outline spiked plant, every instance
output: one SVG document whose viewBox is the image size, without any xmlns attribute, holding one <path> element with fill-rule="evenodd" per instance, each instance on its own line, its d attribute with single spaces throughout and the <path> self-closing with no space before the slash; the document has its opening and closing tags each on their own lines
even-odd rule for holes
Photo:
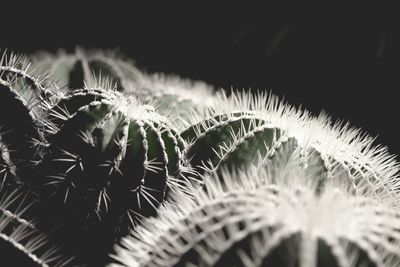
<svg viewBox="0 0 400 267">
<path fill-rule="evenodd" d="M 142 227 L 136 229 L 130 237 L 124 238 L 113 256 L 118 262 L 109 266 L 154 266 L 214 266 L 241 266 L 245 267 L 270 266 L 330 267 L 399 266 L 400 262 L 399 245 L 399 210 L 386 203 L 375 200 L 367 196 L 356 196 L 330 182 L 319 194 L 315 192 L 316 183 L 309 183 L 310 177 L 304 168 L 291 169 L 278 164 L 270 167 L 269 171 L 258 168 L 234 174 L 223 171 L 219 178 L 209 179 L 204 183 L 208 190 L 196 191 L 194 199 L 182 199 L 177 201 L 178 205 L 167 205 L 160 209 L 159 218 L 152 218 L 145 220 Z M 311 172 L 315 175 L 312 180 L 317 181 L 321 179 L 318 172 Z M 292 159 L 290 164 L 299 165 L 298 159 Z"/>
<path fill-rule="evenodd" d="M 100 266 L 116 239 L 127 232 L 129 226 L 133 225 L 139 217 L 154 215 L 157 208 L 163 201 L 170 190 L 183 190 L 183 174 L 186 169 L 182 152 L 186 144 L 166 118 L 156 113 L 151 106 L 141 104 L 138 100 L 132 97 L 124 97 L 117 92 L 98 88 L 71 91 L 50 110 L 49 136 L 50 144 L 43 162 L 43 172 L 46 176 L 43 182 L 42 195 L 46 204 L 45 210 L 51 210 L 55 221 L 65 224 L 61 234 L 73 231 L 79 238 L 85 236 L 85 242 L 74 240 L 68 245 L 79 250 L 93 266 Z M 68 240 L 72 237 L 68 234 L 64 238 Z M 87 252 L 87 247 L 91 247 L 91 251 Z M 75 242 L 82 242 L 78 246 Z"/>
<path fill-rule="evenodd" d="M 13 266 L 42 267 L 72 266 L 72 258 L 64 258 L 63 253 L 60 252 L 60 248 L 52 244 L 47 235 L 41 233 L 31 221 L 26 220 L 27 212 L 34 205 L 29 194 L 25 193 L 18 189 L 11 191 L 2 189 L 0 193 L 0 255 L 3 262 Z"/>
<path fill-rule="evenodd" d="M 141 73 L 135 67 L 133 63 L 124 59 L 116 53 L 111 51 L 85 50 L 77 48 L 75 53 L 69 54 L 60 50 L 57 54 L 42 53 L 32 56 L 33 66 L 39 70 L 48 72 L 61 87 L 65 86 L 71 89 L 76 89 L 83 88 L 86 84 L 92 87 L 98 77 L 108 77 L 115 82 L 118 91 L 126 90 L 141 79 Z"/>
<path fill-rule="evenodd" d="M 194 111 L 201 112 L 214 101 L 214 88 L 204 82 L 198 81 L 192 81 L 188 79 L 183 79 L 176 76 L 157 73 L 155 74 L 143 74 L 142 79 L 138 80 L 134 93 L 147 102 L 153 103 L 159 113 L 174 116 L 177 120 L 188 119 L 190 114 Z"/>
<path fill-rule="evenodd" d="M 35 177 L 32 172 L 34 166 L 40 158 L 40 145 L 42 142 L 42 135 L 40 129 L 43 125 L 43 108 L 41 104 L 45 101 L 51 102 L 53 98 L 53 93 L 44 86 L 46 79 L 40 79 L 33 77 L 29 68 L 30 65 L 24 57 L 12 54 L 8 56 L 5 52 L 0 61 L 0 180 L 1 188 L 6 185 L 16 185 L 26 183 Z"/>
<path fill-rule="evenodd" d="M 220 93 L 216 102 L 206 112 L 194 114 L 188 123 L 187 129 L 182 132 L 182 136 L 189 144 L 185 152 L 186 156 L 190 159 L 193 166 L 204 179 L 218 172 L 224 167 L 234 170 L 248 166 L 256 161 L 259 157 L 264 158 L 267 166 L 268 161 L 274 158 L 276 153 L 281 153 L 279 161 L 283 164 L 291 157 L 299 157 L 304 165 L 315 165 L 323 175 L 321 179 L 330 179 L 340 173 L 342 182 L 346 181 L 347 185 L 359 194 L 364 194 L 368 193 L 372 196 L 384 199 L 391 199 L 395 202 L 399 202 L 398 189 L 398 183 L 396 178 L 399 168 L 394 158 L 387 153 L 386 148 L 372 146 L 373 139 L 363 134 L 358 130 L 339 123 L 332 126 L 328 117 L 323 114 L 318 117 L 313 117 L 307 112 L 282 103 L 274 96 L 261 93 L 257 95 L 233 92 L 230 97 Z"/>
</svg>

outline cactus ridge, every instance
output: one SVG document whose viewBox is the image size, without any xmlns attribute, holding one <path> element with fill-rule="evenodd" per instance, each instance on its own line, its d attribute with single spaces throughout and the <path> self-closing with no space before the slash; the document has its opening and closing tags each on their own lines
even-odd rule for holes
<svg viewBox="0 0 400 267">
<path fill-rule="evenodd" d="M 52 245 L 47 235 L 41 233 L 33 223 L 25 219 L 26 213 L 31 209 L 32 203 L 28 203 L 27 194 L 16 190 L 11 191 L 1 190 L 0 211 L 0 254 L 3 261 L 16 266 L 31 266 L 50 267 L 65 266 L 72 262 L 73 258 L 66 259 L 60 252 L 60 248 L 56 246 Z"/>
<path fill-rule="evenodd" d="M 355 196 L 344 193 L 332 183 L 324 191 L 318 194 L 306 183 L 308 175 L 304 169 L 289 170 L 283 166 L 277 165 L 273 172 L 258 169 L 232 174 L 224 170 L 220 178 L 206 180 L 207 191 L 196 191 L 195 198 L 191 200 L 185 198 L 178 200 L 179 206 L 165 205 L 160 209 L 159 218 L 151 218 L 144 221 L 143 226 L 137 229 L 116 248 L 117 254 L 112 256 L 121 263 L 110 266 L 229 266 L 233 264 L 238 266 L 397 266 L 400 262 L 400 255 L 397 248 L 400 243 L 398 233 L 399 211 L 388 204 L 363 196 Z M 275 178 L 285 176 L 286 180 Z"/>
<path fill-rule="evenodd" d="M 191 158 L 193 165 L 204 179 L 216 172 L 223 166 L 231 167 L 248 165 L 255 161 L 259 155 L 263 157 L 272 156 L 276 144 L 282 135 L 285 138 L 294 138 L 300 149 L 300 155 L 308 155 L 312 151 L 319 154 L 321 168 L 325 170 L 327 178 L 333 176 L 332 172 L 341 171 L 343 175 L 347 174 L 349 183 L 348 188 L 362 192 L 366 191 L 378 198 L 386 199 L 398 203 L 399 198 L 398 191 L 399 185 L 397 177 L 399 169 L 399 165 L 392 155 L 389 155 L 385 147 L 372 145 L 373 139 L 360 131 L 340 122 L 333 125 L 326 115 L 322 114 L 318 117 L 313 117 L 306 111 L 300 110 L 283 103 L 275 96 L 261 93 L 255 96 L 250 94 L 233 92 L 230 97 L 220 93 L 218 104 L 210 108 L 206 112 L 194 114 L 188 123 L 189 127 L 181 135 L 189 144 L 184 152 L 187 158 Z M 341 181 L 347 180 L 341 176 Z"/>
</svg>

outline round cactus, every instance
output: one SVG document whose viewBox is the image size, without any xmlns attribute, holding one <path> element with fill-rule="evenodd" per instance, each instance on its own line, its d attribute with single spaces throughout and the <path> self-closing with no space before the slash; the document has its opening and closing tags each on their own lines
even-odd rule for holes
<svg viewBox="0 0 400 267">
<path fill-rule="evenodd" d="M 153 103 L 156 109 L 160 113 L 177 118 L 177 125 L 180 125 L 179 120 L 189 119 L 190 114 L 195 111 L 199 112 L 204 110 L 214 102 L 214 89 L 212 86 L 200 81 L 194 81 L 187 79 L 183 79 L 173 75 L 168 75 L 158 73 L 154 74 L 144 74 L 133 89 L 135 89 L 134 93 L 146 102 L 149 103 Z"/>
<path fill-rule="evenodd" d="M 1 186 L 12 184 L 16 185 L 28 182 L 34 178 L 32 171 L 40 157 L 40 150 L 43 139 L 40 129 L 44 125 L 43 106 L 44 103 L 50 103 L 52 99 L 52 93 L 48 90 L 44 88 L 39 80 L 30 75 L 29 68 L 29 64 L 24 58 L 12 54 L 8 58 L 5 53 L 0 61 L 0 180 Z"/>
<path fill-rule="evenodd" d="M 133 63 L 124 59 L 114 52 L 110 51 L 85 50 L 78 48 L 72 55 L 62 51 L 55 55 L 47 53 L 42 53 L 32 57 L 34 68 L 48 72 L 60 86 L 66 86 L 71 89 L 77 89 L 82 88 L 86 85 L 93 86 L 97 79 L 101 77 L 107 77 L 114 82 L 117 90 L 121 91 L 131 87 L 141 76 L 140 72 L 135 68 Z"/>
<path fill-rule="evenodd" d="M 232 175 L 224 170 L 218 179 L 210 179 L 205 182 L 208 191 L 198 191 L 194 199 L 180 199 L 177 206 L 167 205 L 160 210 L 158 218 L 147 219 L 130 237 L 124 238 L 112 257 L 118 262 L 109 266 L 165 266 L 283 266 L 325 267 L 330 266 L 352 267 L 371 266 L 396 266 L 400 265 L 399 242 L 399 210 L 394 208 L 388 203 L 384 203 L 365 196 L 354 196 L 334 184 L 327 185 L 319 194 L 309 185 L 309 174 L 302 168 L 291 169 L 280 165 L 270 166 L 270 171 L 257 168 Z M 314 172 L 314 181 L 319 181 L 318 172 Z M 297 164 L 298 159 L 292 159 L 290 163 Z"/>
<path fill-rule="evenodd" d="M 39 231 L 33 223 L 25 219 L 25 213 L 33 205 L 32 201 L 28 202 L 29 195 L 18 191 L 14 191 L 0 190 L 0 255 L 3 262 L 13 266 L 42 267 L 72 266 L 72 258 L 65 258 L 59 247 L 54 246 L 47 236 Z"/>
<path fill-rule="evenodd" d="M 166 118 L 156 113 L 151 106 L 144 105 L 132 97 L 124 97 L 116 91 L 97 89 L 74 90 L 62 99 L 50 112 L 49 122 L 51 122 L 48 151 L 43 160 L 43 172 L 46 176 L 43 182 L 42 198 L 47 210 L 51 210 L 55 221 L 64 223 L 63 233 L 71 231 L 86 236 L 89 243 L 91 242 L 92 252 L 84 255 L 90 261 L 101 260 L 118 237 L 127 233 L 128 228 L 136 223 L 138 218 L 154 215 L 157 208 L 171 190 L 180 191 L 184 189 L 186 167 L 182 153 L 185 143 Z M 78 247 L 72 242 L 71 247 Z M 81 248 L 87 251 L 87 246 Z"/>
<path fill-rule="evenodd" d="M 372 147 L 373 139 L 363 134 L 358 130 L 339 123 L 332 126 L 330 121 L 324 113 L 318 117 L 312 117 L 307 111 L 297 110 L 291 106 L 281 103 L 277 97 L 265 94 L 252 95 L 248 94 L 233 93 L 230 97 L 220 93 L 218 101 L 204 113 L 193 116 L 186 130 L 182 132 L 182 136 L 189 144 L 185 152 L 194 167 L 205 178 L 219 172 L 223 166 L 233 170 L 251 165 L 260 157 L 265 158 L 266 164 L 269 158 L 273 158 L 275 153 L 287 153 L 279 156 L 284 159 L 294 156 L 299 157 L 305 166 L 315 164 L 319 166 L 319 171 L 323 173 L 326 178 L 335 176 L 340 171 L 342 182 L 347 181 L 349 187 L 363 194 L 367 192 L 379 198 L 391 199 L 396 202 L 400 199 L 397 190 L 396 175 L 399 170 L 398 165 L 393 156 L 389 155 L 384 147 Z M 282 145 L 285 150 L 278 150 Z"/>
</svg>

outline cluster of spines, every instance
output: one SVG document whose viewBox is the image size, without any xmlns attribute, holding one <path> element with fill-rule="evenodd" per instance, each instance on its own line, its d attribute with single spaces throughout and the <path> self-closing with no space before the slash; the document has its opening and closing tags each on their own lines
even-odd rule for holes
<svg viewBox="0 0 400 267">
<path fill-rule="evenodd" d="M 298 169 L 289 171 L 281 165 L 275 165 L 268 171 L 257 166 L 248 171 L 234 174 L 224 171 L 218 178 L 206 180 L 205 184 L 207 191 L 195 191 L 193 200 L 180 199 L 177 206 L 167 205 L 160 209 L 159 218 L 147 219 L 130 237 L 124 238 L 113 257 L 120 263 L 109 266 L 240 266 L 252 267 L 263 266 L 299 266 L 303 267 L 336 266 L 347 267 L 376 266 L 397 266 L 400 262 L 400 254 L 398 248 L 400 244 L 399 231 L 399 211 L 389 204 L 363 196 L 350 195 L 333 184 L 325 187 L 319 194 L 307 183 L 309 176 L 304 170 Z M 315 174 L 315 181 L 320 178 Z M 276 180 L 283 177 L 287 179 Z"/>
</svg>

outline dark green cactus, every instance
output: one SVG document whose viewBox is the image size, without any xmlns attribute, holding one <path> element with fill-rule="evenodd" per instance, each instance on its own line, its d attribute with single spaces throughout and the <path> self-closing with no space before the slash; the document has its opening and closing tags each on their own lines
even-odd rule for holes
<svg viewBox="0 0 400 267">
<path fill-rule="evenodd" d="M 44 180 L 42 194 L 46 210 L 51 210 L 55 221 L 65 224 L 64 232 L 72 231 L 82 236 L 86 236 L 92 252 L 83 252 L 90 262 L 103 262 L 108 250 L 119 236 L 126 234 L 129 227 L 136 223 L 138 218 L 154 215 L 157 208 L 163 201 L 170 190 L 181 191 L 184 184 L 185 161 L 181 152 L 185 148 L 185 143 L 166 118 L 156 113 L 151 106 L 143 105 L 133 97 L 124 97 L 117 92 L 98 89 L 74 90 L 64 97 L 50 112 L 49 120 L 52 124 L 48 138 L 50 142 L 48 152 L 44 158 L 42 171 L 47 176 Z M 81 249 L 86 251 L 88 245 L 84 242 Z M 81 247 L 72 242 L 70 247 Z M 70 239 L 71 235 L 62 238 Z"/>
<path fill-rule="evenodd" d="M 385 148 L 379 147 L 375 148 L 371 147 L 372 139 L 367 136 L 362 136 L 359 131 L 339 125 L 331 126 L 331 122 L 323 115 L 317 118 L 311 116 L 306 112 L 297 110 L 289 105 L 281 104 L 276 97 L 269 95 L 250 95 L 234 93 L 229 98 L 223 94 L 219 96 L 219 100 L 207 111 L 190 121 L 187 129 L 182 132 L 182 136 L 189 144 L 185 152 L 186 156 L 191 159 L 191 163 L 203 179 L 220 172 L 221 168 L 227 168 L 232 171 L 250 166 L 260 158 L 264 159 L 266 168 L 271 159 L 276 158 L 275 153 L 281 153 L 276 161 L 285 164 L 285 158 L 298 157 L 305 168 L 309 166 L 318 167 L 317 171 L 322 174 L 320 184 L 315 190 L 320 190 L 326 181 L 341 172 L 340 181 L 343 187 L 350 188 L 360 194 L 368 193 L 385 199 L 389 199 L 396 195 L 396 182 L 393 178 L 399 170 L 397 163 L 387 152 Z"/>
<path fill-rule="evenodd" d="M 126 90 L 134 85 L 137 81 L 141 79 L 141 73 L 135 67 L 133 63 L 123 59 L 115 53 L 111 51 L 107 51 L 85 50 L 77 48 L 74 54 L 68 54 L 64 52 L 60 52 L 55 55 L 44 53 L 33 56 L 33 66 L 38 69 L 48 72 L 60 86 L 66 86 L 71 89 L 77 89 L 82 88 L 86 85 L 93 86 L 97 79 L 101 77 L 106 77 L 115 83 L 116 89 L 120 91 Z"/>
<path fill-rule="evenodd" d="M 230 266 L 256 267 L 261 266 L 348 267 L 377 266 L 398 266 L 400 262 L 400 255 L 397 249 L 399 241 L 399 212 L 390 205 L 364 196 L 351 196 L 333 184 L 326 186 L 324 191 L 318 194 L 307 183 L 309 175 L 301 168 L 289 169 L 280 165 L 276 165 L 273 172 L 266 172 L 263 168 L 232 175 L 224 171 L 220 178 L 206 180 L 207 193 L 199 191 L 193 200 L 180 199 L 177 206 L 168 205 L 160 210 L 160 217 L 146 220 L 142 227 L 133 232 L 131 237 L 124 238 L 113 257 L 120 263 L 109 266 L 141 267 L 150 266 L 201 266 L 205 267 Z M 290 159 L 291 164 L 297 165 L 298 159 Z M 314 172 L 316 182 L 320 179 L 318 172 Z"/>
</svg>

